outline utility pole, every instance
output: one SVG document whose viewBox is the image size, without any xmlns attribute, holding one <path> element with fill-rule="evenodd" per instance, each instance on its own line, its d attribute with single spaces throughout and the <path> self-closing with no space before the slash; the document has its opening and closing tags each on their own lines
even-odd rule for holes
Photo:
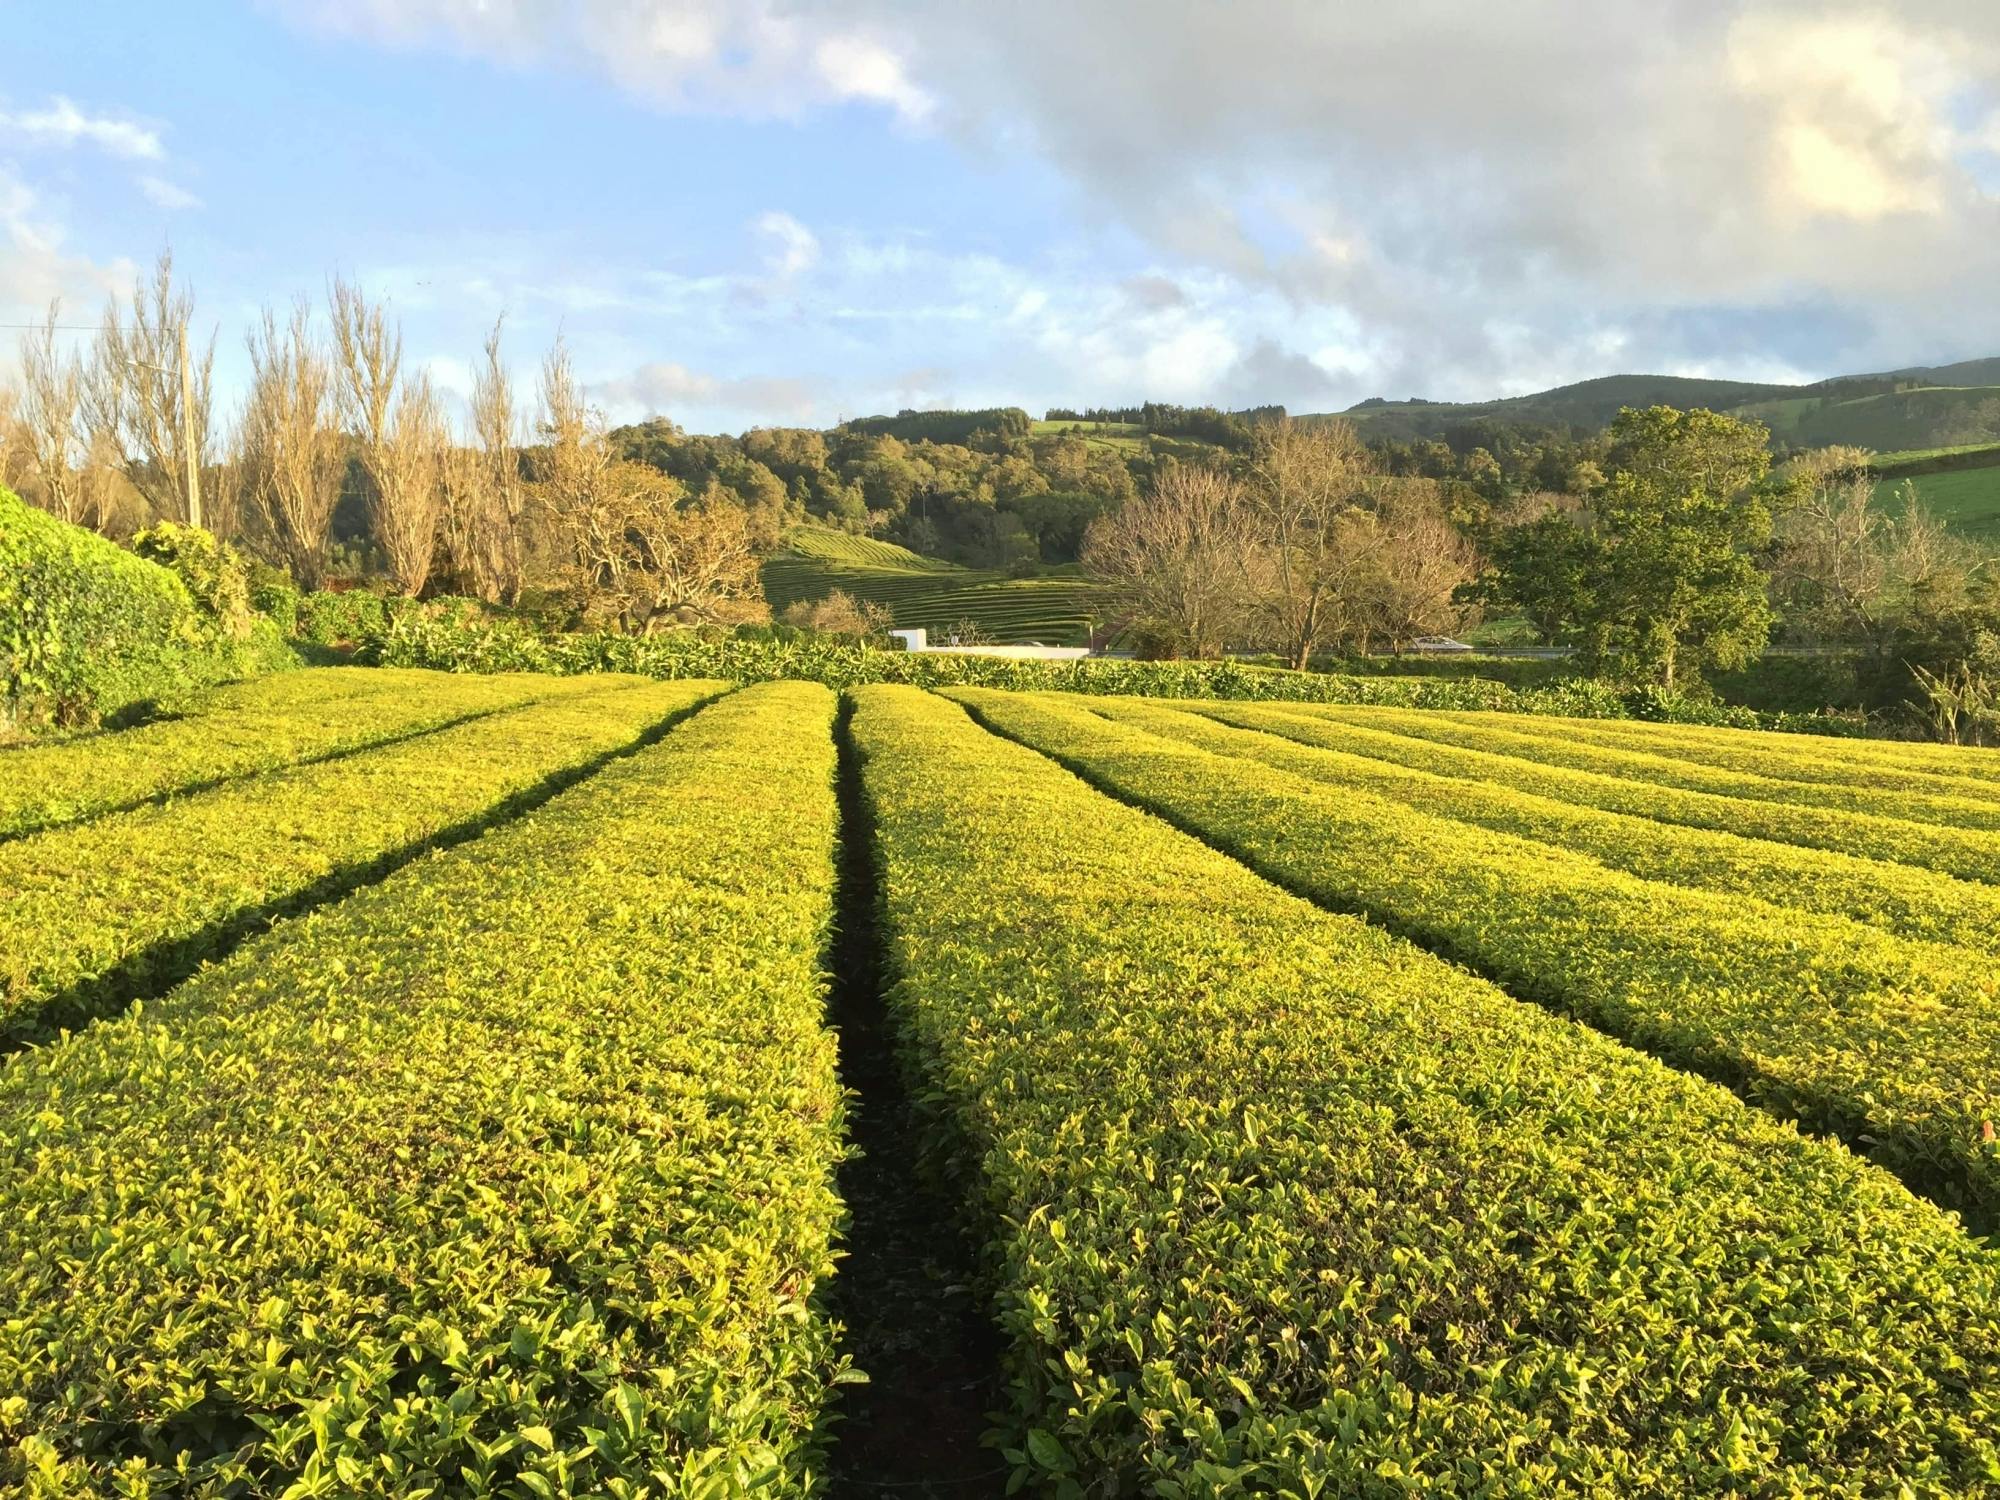
<svg viewBox="0 0 2000 1500">
<path fill-rule="evenodd" d="M 184 460 L 186 468 L 186 493 L 189 524 L 199 529 L 203 524 L 202 515 L 201 481 L 199 472 L 200 456 L 195 444 L 192 404 L 192 385 L 187 340 L 187 323 L 183 319 L 178 325 L 180 404 L 183 430 Z"/>
</svg>

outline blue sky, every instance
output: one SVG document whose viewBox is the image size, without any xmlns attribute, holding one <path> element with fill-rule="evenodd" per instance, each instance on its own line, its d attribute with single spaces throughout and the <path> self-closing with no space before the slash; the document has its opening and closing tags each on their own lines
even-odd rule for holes
<svg viewBox="0 0 2000 1500">
<path fill-rule="evenodd" d="M 910 405 L 1180 400 L 1328 409 L 1372 394 L 1474 397 L 1633 368 L 1779 379 L 2000 352 L 2000 316 L 1986 307 L 1998 257 L 2000 19 L 1984 0 L 1915 0 L 1898 7 L 1762 0 L 1670 0 L 1654 13 L 1549 0 L 1496 8 L 1413 0 L 1394 11 L 1272 0 L 938 6 L 875 0 L 795 6 L 772 0 L 188 0 L 0 7 L 0 319 L 34 318 L 53 294 L 82 323 L 168 240 L 215 326 L 224 389 L 240 378 L 242 332 L 260 305 L 320 293 L 337 270 L 393 301 L 413 353 L 454 389 L 497 315 L 524 377 L 559 329 L 614 418 L 661 412 L 699 431 L 810 421 Z"/>
</svg>

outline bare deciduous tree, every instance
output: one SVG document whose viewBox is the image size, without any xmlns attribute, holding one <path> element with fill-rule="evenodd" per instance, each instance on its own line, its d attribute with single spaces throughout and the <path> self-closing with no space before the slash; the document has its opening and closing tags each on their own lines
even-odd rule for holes
<svg viewBox="0 0 2000 1500">
<path fill-rule="evenodd" d="M 1477 575 L 1479 555 L 1446 514 L 1432 481 L 1417 479 L 1379 480 L 1374 520 L 1383 544 L 1375 557 L 1370 610 L 1375 627 L 1396 655 L 1417 638 L 1458 628 L 1466 610 L 1453 599 L 1457 589 Z"/>
<path fill-rule="evenodd" d="M 104 488 L 91 475 L 92 449 L 85 423 L 85 370 L 79 357 L 59 351 L 57 338 L 58 304 L 52 303 L 43 325 L 23 338 L 21 346 L 22 390 L 18 410 L 21 440 L 43 507 L 66 522 L 95 529 L 103 523 Z"/>
<path fill-rule="evenodd" d="M 1132 629 L 1159 650 L 1176 655 L 1212 657 L 1243 637 L 1264 580 L 1264 546 L 1254 513 L 1238 483 L 1223 470 L 1205 466 L 1175 465 L 1160 472 L 1148 494 L 1092 522 L 1084 538 L 1083 561 L 1088 572 L 1109 584 Z"/>
<path fill-rule="evenodd" d="M 128 320 L 115 297 L 106 309 L 88 385 L 89 425 L 109 435 L 116 444 L 126 476 L 158 518 L 206 524 L 210 518 L 202 514 L 201 483 L 211 440 L 211 382 L 215 335 L 198 351 L 192 344 L 193 295 L 174 283 L 171 251 L 162 251 L 150 282 L 134 290 Z"/>
<path fill-rule="evenodd" d="M 678 481 L 644 465 L 622 463 L 614 467 L 613 480 L 624 484 L 633 502 L 627 538 L 635 565 L 628 575 L 628 622 L 650 635 L 661 621 L 736 623 L 767 617 L 749 518 L 742 507 L 729 503 L 690 503 Z"/>
<path fill-rule="evenodd" d="M 541 380 L 543 453 L 539 487 L 543 520 L 558 547 L 562 580 L 574 592 L 585 615 L 615 616 L 625 628 L 651 633 L 663 621 L 741 621 L 765 616 L 750 523 L 740 506 L 690 503 L 681 481 L 650 466 L 616 459 L 606 436 L 602 415 L 586 402 L 565 346 L 559 340 L 545 361 Z"/>
<path fill-rule="evenodd" d="M 329 531 L 343 469 L 342 440 L 335 424 L 336 400 L 334 364 L 314 332 L 310 304 L 300 299 L 283 325 L 269 308 L 248 341 L 253 375 L 244 413 L 241 445 L 246 487 L 269 532 L 270 539 L 302 586 L 315 589 L 323 583 Z"/>
<path fill-rule="evenodd" d="M 1817 641 L 1858 642 L 1879 656 L 1888 651 L 1902 619 L 1916 602 L 1934 609 L 1950 603 L 1946 596 L 1962 590 L 1977 561 L 1976 552 L 1954 536 L 1920 504 L 1914 486 L 1901 487 L 1898 509 L 1879 504 L 1866 450 L 1838 446 L 1802 455 L 1790 464 L 1791 499 L 1777 522 L 1771 589 L 1790 627 Z"/>
<path fill-rule="evenodd" d="M 1304 670 L 1314 651 L 1339 636 L 1351 613 L 1355 581 L 1370 561 L 1375 530 L 1354 524 L 1367 453 L 1352 425 L 1342 420 L 1306 425 L 1288 419 L 1259 428 L 1248 497 L 1259 527 L 1269 541 L 1270 590 L 1262 603 L 1269 630 L 1291 665 Z"/>
<path fill-rule="evenodd" d="M 1259 429 L 1249 500 L 1270 547 L 1270 588 L 1261 602 L 1267 636 L 1296 668 L 1304 668 L 1318 648 L 1348 638 L 1354 631 L 1362 587 L 1370 575 L 1383 537 L 1361 506 L 1368 453 L 1348 421 L 1307 425 L 1287 419 Z"/>
<path fill-rule="evenodd" d="M 573 584 L 593 590 L 623 593 L 622 570 L 628 565 L 623 541 L 627 509 L 608 481 L 613 460 L 601 416 L 585 399 L 564 341 L 559 337 L 542 364 L 540 383 L 541 412 L 537 430 L 543 445 L 537 477 L 541 516 L 559 540 Z"/>
<path fill-rule="evenodd" d="M 795 601 L 784 610 L 782 617 L 784 623 L 822 633 L 860 639 L 885 636 L 893 622 L 892 613 L 886 606 L 856 597 L 836 587 L 821 599 Z"/>
<path fill-rule="evenodd" d="M 454 555 L 484 598 L 513 602 L 519 596 L 524 570 L 527 505 L 520 473 L 516 412 L 510 380 L 501 354 L 502 323 L 497 322 L 483 345 L 484 362 L 475 380 L 471 403 L 473 432 L 478 444 L 477 483 L 459 483 L 453 529 L 458 541 Z"/>
<path fill-rule="evenodd" d="M 427 376 L 402 374 L 402 339 L 381 305 L 371 304 L 355 286 L 336 278 L 330 295 L 340 414 L 356 439 L 358 459 L 368 482 L 370 511 L 374 530 L 399 591 L 413 597 L 422 592 L 434 559 L 442 501 L 442 463 L 448 437 L 440 405 Z"/>
<path fill-rule="evenodd" d="M 27 462 L 27 444 L 20 418 L 18 394 L 10 388 L 0 387 L 0 487 L 18 490 L 22 474 Z"/>
</svg>

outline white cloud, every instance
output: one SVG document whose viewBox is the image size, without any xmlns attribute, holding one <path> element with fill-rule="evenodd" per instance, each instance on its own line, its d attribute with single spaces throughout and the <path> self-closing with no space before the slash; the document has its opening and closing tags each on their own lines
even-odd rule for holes
<svg viewBox="0 0 2000 1500">
<path fill-rule="evenodd" d="M 801 422 L 830 420 L 825 393 L 815 382 L 799 377 L 722 377 L 694 370 L 677 362 L 650 361 L 623 375 L 592 383 L 590 393 L 619 416 L 679 415 L 691 411 L 702 416 L 722 411 L 751 415 L 740 426 L 757 422 Z"/>
<path fill-rule="evenodd" d="M 922 121 L 935 101 L 910 75 L 896 41 L 900 29 L 886 20 L 838 14 L 838 8 L 796 6 L 777 0 L 544 0 L 271 0 L 276 8 L 319 30 L 405 47 L 440 44 L 517 66 L 548 64 L 594 69 L 639 96 L 667 108 L 717 111 L 753 117 L 785 117 L 819 105 L 859 102 L 884 107 L 900 120 Z"/>
<path fill-rule="evenodd" d="M 108 294 L 130 292 L 137 269 L 128 259 L 101 264 L 70 250 L 59 208 L 46 202 L 30 187 L 0 164 L 0 322 L 31 323 L 43 319 L 52 303 L 60 303 L 64 323 L 91 324 Z M 0 380 L 12 379 L 18 340 L 0 341 Z"/>
<path fill-rule="evenodd" d="M 148 201 L 165 210 L 176 211 L 196 209 L 202 207 L 202 199 L 168 179 L 153 175 L 144 175 L 137 180 L 142 193 Z"/>
<path fill-rule="evenodd" d="M 1951 200 L 1960 154 L 1968 147 L 1943 111 L 1959 82 L 1957 65 L 1938 38 L 1898 26 L 1879 14 L 1831 15 L 1799 18 L 1746 14 L 1731 27 L 1728 40 L 1729 76 L 1743 96 L 1764 106 L 1768 125 L 1764 168 L 1775 209 L 1868 222 L 1895 213 L 1943 213 Z"/>
<path fill-rule="evenodd" d="M 87 143 L 116 156 L 157 161 L 166 155 L 157 132 L 127 120 L 85 114 L 71 99 L 57 95 L 45 109 L 0 114 L 0 137 L 11 137 L 34 145 L 66 147 Z"/>
<path fill-rule="evenodd" d="M 753 229 L 769 243 L 766 260 L 772 274 L 781 280 L 788 280 L 809 270 L 819 261 L 821 244 L 811 230 L 790 215 L 780 211 L 768 211 L 754 220 Z"/>
<path fill-rule="evenodd" d="M 1056 279 L 1039 253 L 953 254 L 966 240 L 882 236 L 865 243 L 758 221 L 784 294 L 737 276 L 719 301 L 664 284 L 643 291 L 793 358 L 802 310 L 861 350 L 885 328 L 914 330 L 895 351 L 903 369 L 953 362 L 933 383 L 967 399 L 1139 394 L 1305 400 L 1307 391 L 1468 396 L 1627 368 L 1838 372 L 2000 348 L 2000 193 L 2000 5 L 1984 0 L 1675 0 L 1650 9 L 1567 0 L 1413 0 L 1368 7 L 1311 0 L 1158 0 L 1150 6 L 1046 0 L 963 6 L 888 0 L 268 0 L 316 27 L 399 46 L 445 46 L 514 66 L 589 70 L 654 107 L 773 118 L 857 105 L 985 156 L 1036 162 L 1068 186 L 1071 247 L 1138 244 L 1116 268 L 1072 267 Z"/>
<path fill-rule="evenodd" d="M 903 60 L 880 42 L 862 36 L 835 34 L 819 41 L 814 50 L 814 60 L 818 73 L 836 97 L 886 104 L 906 119 L 921 120 L 931 113 L 935 101 L 909 78 Z"/>
</svg>

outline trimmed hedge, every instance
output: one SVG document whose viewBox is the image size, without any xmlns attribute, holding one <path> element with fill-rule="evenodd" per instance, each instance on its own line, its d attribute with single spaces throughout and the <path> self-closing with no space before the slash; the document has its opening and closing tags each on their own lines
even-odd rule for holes
<svg viewBox="0 0 2000 1500">
<path fill-rule="evenodd" d="M 1624 779 L 1732 798 L 1777 802 L 1964 829 L 2000 830 L 2000 804 L 1989 798 L 1887 786 L 1872 780 L 1860 784 L 1782 779 L 1770 775 L 1701 764 L 1659 754 L 1640 743 L 1609 747 L 1584 741 L 1560 725 L 1528 724 L 1495 716 L 1426 715 L 1421 733 L 1438 741 Z"/>
<path fill-rule="evenodd" d="M 238 640 L 215 628 L 173 571 L 134 555 L 97 535 L 33 508 L 0 488 L 0 721 L 24 728 L 76 725 L 157 706 L 176 707 L 213 682 L 296 663 L 269 627 Z"/>
<path fill-rule="evenodd" d="M 1798 909 L 1851 917 L 1919 940 L 1947 942 L 2000 954 L 2000 889 L 1906 866 L 1583 807 L 1489 783 L 1406 767 L 1289 738 L 1283 712 L 1258 705 L 1187 703 L 1172 705 L 1099 697 L 1087 701 L 1092 711 L 1120 723 L 1226 755 L 1240 756 L 1307 779 L 1356 788 L 1437 815 L 1569 850 L 1639 877 L 1695 889 L 1730 892 Z"/>
<path fill-rule="evenodd" d="M 259 922 L 375 876 L 441 840 L 467 833 L 555 783 L 580 775 L 726 686 L 699 682 L 606 687 L 492 715 L 410 741 L 233 783 L 186 798 L 0 844 L 0 1043 L 43 1037 L 175 981 Z"/>
<path fill-rule="evenodd" d="M 1862 722 L 1817 715 L 1761 718 L 1746 711 L 1577 680 L 1519 692 L 1500 682 L 1475 678 L 1361 676 L 1295 672 L 1236 661 L 1040 661 L 889 651 L 821 635 L 794 639 L 721 637 L 685 632 L 646 637 L 603 634 L 545 635 L 517 619 L 486 617 L 463 608 L 393 610 L 383 628 L 362 650 L 365 659 L 391 665 L 454 671 L 630 672 L 659 678 L 716 677 L 737 681 L 811 680 L 842 689 L 878 682 L 935 688 L 967 685 L 1026 691 L 1359 704 L 1594 717 L 1680 718 L 1837 735 L 1863 733 Z"/>
<path fill-rule="evenodd" d="M 986 724 L 1058 759 L 1099 785 L 1188 829 L 1283 885 L 1337 909 L 1361 913 L 1495 979 L 1517 995 L 1558 1007 L 1667 1059 L 1729 1082 L 1772 1111 L 1859 1143 L 1930 1195 L 1987 1228 L 2000 1224 L 2000 1148 L 1990 1136 L 2000 1117 L 2000 971 L 1987 954 L 1898 938 L 1853 921 L 1635 878 L 1550 846 L 1437 817 L 1346 785 L 1335 787 L 1125 727 L 1064 699 L 955 690 Z"/>
<path fill-rule="evenodd" d="M 418 673 L 321 669 L 252 680 L 233 690 L 225 689 L 193 716 L 0 755 L 0 839 L 222 784 L 249 774 L 314 761 L 426 732 L 481 715 L 594 687 L 593 679 L 553 679 L 535 676 L 467 678 Z M 322 699 L 299 691 L 298 677 L 308 681 L 336 675 Z"/>
<path fill-rule="evenodd" d="M 1510 787 L 1570 803 L 1654 819 L 1924 868 L 1990 884 L 2000 883 L 2000 834 L 1985 830 L 1963 830 L 1881 816 L 1696 792 L 1550 764 L 1501 752 L 1446 743 L 1425 732 L 1430 716 L 1382 711 L 1360 714 L 1305 705 L 1287 705 L 1265 728 L 1308 743 L 1391 761 L 1399 765 Z"/>
<path fill-rule="evenodd" d="M 842 1110 L 818 964 L 833 912 L 832 695 L 802 684 L 736 694 L 516 823 L 264 936 L 149 1009 L 0 1069 L 0 1489 L 27 1495 L 665 1497 L 804 1494 L 814 1489 L 824 1398 L 844 1369 L 814 1292 L 831 1270 Z"/>
<path fill-rule="evenodd" d="M 908 1069 L 939 1122 L 944 1160 L 988 1246 L 987 1278 L 1009 1351 L 1011 1456 L 1019 1479 L 1059 1496 L 1962 1496 L 2000 1486 L 2000 1267 L 1946 1216 L 1839 1147 L 1801 1136 L 1728 1095 L 1507 995 L 1361 922 L 1326 914 L 968 721 L 952 706 L 903 689 L 860 689 L 852 724 L 878 832 L 897 1021 Z"/>
<path fill-rule="evenodd" d="M 1572 721 L 1560 726 L 1560 732 L 1586 742 L 1626 748 L 1643 748 L 1679 759 L 1782 778 L 1946 793 L 1952 795 L 2000 798 L 2000 754 L 1989 749 L 1906 742 L 1847 743 L 1835 750 L 1806 743 L 1773 740 L 1767 737 L 1684 726 Z M 1519 726 L 1543 733 L 1543 724 Z"/>
</svg>

